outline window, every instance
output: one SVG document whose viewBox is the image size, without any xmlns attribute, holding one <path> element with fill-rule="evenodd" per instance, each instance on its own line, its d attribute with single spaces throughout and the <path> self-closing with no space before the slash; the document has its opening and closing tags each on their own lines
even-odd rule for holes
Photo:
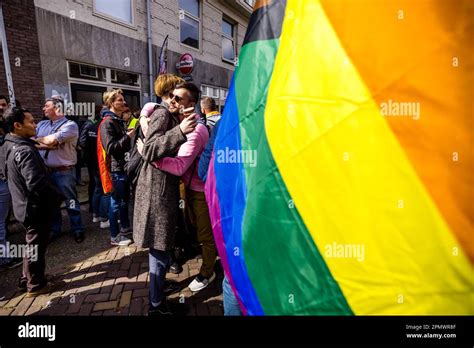
<svg viewBox="0 0 474 348">
<path fill-rule="evenodd" d="M 81 64 L 72 62 L 69 62 L 69 76 L 73 78 L 77 78 L 98 81 L 106 81 L 106 73 L 105 68 L 102 68 L 85 64 Z"/>
<path fill-rule="evenodd" d="M 228 93 L 228 89 L 224 88 L 222 88 L 206 85 L 201 85 L 201 96 L 204 97 L 210 97 L 214 99 L 218 108 L 218 110 L 222 113 L 224 106 Z"/>
<path fill-rule="evenodd" d="M 139 75 L 122 71 L 116 70 L 111 69 L 111 82 L 120 84 L 125 85 L 135 86 L 139 86 Z"/>
<path fill-rule="evenodd" d="M 140 74 L 87 64 L 72 62 L 68 62 L 69 80 L 73 102 L 84 101 L 93 102 L 97 105 L 101 105 L 102 94 L 105 90 L 115 88 L 121 88 L 124 92 L 124 96 L 127 102 L 131 106 L 138 106 L 141 102 L 141 79 Z"/>
<path fill-rule="evenodd" d="M 223 19 L 222 24 L 222 59 L 226 61 L 234 63 L 235 57 L 234 31 L 234 25 L 227 20 Z"/>
<path fill-rule="evenodd" d="M 199 0 L 179 0 L 179 4 L 180 12 L 179 10 L 180 26 L 180 42 L 186 45 L 194 48 L 199 49 L 200 43 L 200 15 Z"/>
<path fill-rule="evenodd" d="M 122 22 L 133 25 L 133 7 L 132 0 L 94 0 L 94 8 L 95 12 L 102 14 L 108 17 L 111 17 Z"/>
</svg>

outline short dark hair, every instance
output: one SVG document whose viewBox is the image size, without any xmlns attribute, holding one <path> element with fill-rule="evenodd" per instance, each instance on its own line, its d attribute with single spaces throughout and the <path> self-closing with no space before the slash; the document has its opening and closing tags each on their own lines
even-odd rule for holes
<svg viewBox="0 0 474 348">
<path fill-rule="evenodd" d="M 46 99 L 45 103 L 51 101 L 53 104 L 55 108 L 59 108 L 64 112 L 65 112 L 64 107 L 64 101 L 62 97 L 58 96 L 53 96 L 50 98 Z"/>
<path fill-rule="evenodd" d="M 7 102 L 8 104 L 10 102 L 9 97 L 4 95 L 0 95 L 0 99 L 5 99 Z"/>
<path fill-rule="evenodd" d="M 14 123 L 17 122 L 23 124 L 25 117 L 25 113 L 30 113 L 30 111 L 24 108 L 18 107 L 14 107 L 12 108 L 8 108 L 5 112 L 3 116 L 8 133 L 9 132 L 13 132 L 14 128 Z"/>
<path fill-rule="evenodd" d="M 186 89 L 189 93 L 191 100 L 192 101 L 196 103 L 198 102 L 200 95 L 200 91 L 198 87 L 194 84 L 189 82 L 185 82 L 185 83 L 178 84 L 175 88 L 176 89 Z"/>
</svg>

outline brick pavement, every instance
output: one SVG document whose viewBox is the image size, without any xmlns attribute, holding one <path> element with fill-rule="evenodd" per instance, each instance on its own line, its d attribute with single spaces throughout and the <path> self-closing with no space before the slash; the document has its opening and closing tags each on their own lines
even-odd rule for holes
<svg viewBox="0 0 474 348">
<path fill-rule="evenodd" d="M 80 259 L 48 270 L 47 273 L 65 281 L 65 287 L 55 293 L 42 295 L 35 298 L 26 298 L 24 294 L 16 290 L 16 284 L 10 284 L 0 295 L 0 315 L 104 315 L 125 315 L 136 316 L 147 315 L 148 303 L 148 285 L 149 279 L 147 250 L 138 248 L 132 244 L 128 247 L 113 247 L 108 245 L 109 231 L 99 230 L 98 224 L 89 223 L 86 227 L 86 239 L 94 233 L 94 240 Z M 200 292 L 193 294 L 187 287 L 199 270 L 202 260 L 199 256 L 186 262 L 183 266 L 183 271 L 178 275 L 168 273 L 167 278 L 179 282 L 182 290 L 168 297 L 172 301 L 183 303 L 187 310 L 187 315 L 223 315 L 222 298 L 222 271 L 218 264 L 216 268 L 218 276 L 210 286 Z M 74 243 L 65 239 L 71 237 L 65 236 L 53 243 L 57 243 L 56 248 L 51 247 L 51 254 L 67 251 L 66 243 Z M 98 252 L 90 256 L 95 245 L 102 245 Z M 89 212 L 83 211 L 84 221 L 90 221 Z M 55 257 L 48 252 L 47 263 Z"/>
</svg>

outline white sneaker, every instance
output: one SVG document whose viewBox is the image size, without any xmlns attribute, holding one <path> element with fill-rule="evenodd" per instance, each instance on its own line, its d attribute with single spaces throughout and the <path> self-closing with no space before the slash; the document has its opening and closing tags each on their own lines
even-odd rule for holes
<svg viewBox="0 0 474 348">
<path fill-rule="evenodd" d="M 131 244 L 132 242 L 132 240 L 120 234 L 115 237 L 116 238 L 111 237 L 111 245 L 123 246 L 127 246 Z"/>
<path fill-rule="evenodd" d="M 194 280 L 189 284 L 189 289 L 193 292 L 197 292 L 205 288 L 216 278 L 216 274 L 214 273 L 208 278 L 204 277 L 200 274 L 196 276 Z"/>
<path fill-rule="evenodd" d="M 109 220 L 105 220 L 107 221 L 101 221 L 100 224 L 100 228 L 105 229 L 105 228 L 109 228 L 110 227 L 110 223 Z"/>
<path fill-rule="evenodd" d="M 93 223 L 96 223 L 101 221 L 101 218 L 99 217 L 94 216 L 92 220 Z"/>
</svg>

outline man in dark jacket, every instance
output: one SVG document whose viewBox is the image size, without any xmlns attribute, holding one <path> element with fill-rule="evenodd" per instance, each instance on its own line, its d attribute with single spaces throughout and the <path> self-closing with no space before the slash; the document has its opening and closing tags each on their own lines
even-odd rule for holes
<svg viewBox="0 0 474 348">
<path fill-rule="evenodd" d="M 130 187 L 128 178 L 125 171 L 126 155 L 131 147 L 131 143 L 130 139 L 133 135 L 134 129 L 126 131 L 124 122 L 121 117 L 123 112 L 127 109 L 123 96 L 122 91 L 119 89 L 110 91 L 104 93 L 103 101 L 106 106 L 101 115 L 103 120 L 100 124 L 97 143 L 98 158 L 100 175 L 103 188 L 105 194 L 110 194 L 109 219 L 111 234 L 111 245 L 128 246 L 132 241 L 128 236 L 132 231 L 128 215 L 128 206 L 130 194 Z M 118 219 L 122 227 L 119 229 Z"/>
<path fill-rule="evenodd" d="M 32 114 L 26 109 L 15 107 L 5 112 L 4 117 L 7 128 L 10 132 L 5 138 L 5 142 L 1 147 L 0 153 L 2 172 L 7 178 L 13 201 L 13 212 L 16 219 L 23 224 L 26 231 L 27 254 L 23 256 L 23 274 L 20 280 L 19 287 L 27 290 L 27 297 L 32 297 L 40 294 L 53 292 L 65 284 L 48 282 L 45 276 L 45 255 L 54 209 L 58 208 L 63 197 L 50 180 L 46 167 L 36 147 L 37 143 L 29 138 L 36 136 L 36 126 Z"/>
<path fill-rule="evenodd" d="M 88 189 L 90 210 L 93 216 L 93 222 L 100 222 L 100 228 L 109 228 L 108 216 L 109 196 L 104 195 L 100 178 L 97 151 L 98 128 L 101 120 L 100 115 L 100 110 L 98 110 L 94 118 L 87 120 L 81 130 L 79 140 L 79 144 L 83 151 L 84 155 L 84 161 L 88 169 L 89 181 L 89 185 Z"/>
</svg>

